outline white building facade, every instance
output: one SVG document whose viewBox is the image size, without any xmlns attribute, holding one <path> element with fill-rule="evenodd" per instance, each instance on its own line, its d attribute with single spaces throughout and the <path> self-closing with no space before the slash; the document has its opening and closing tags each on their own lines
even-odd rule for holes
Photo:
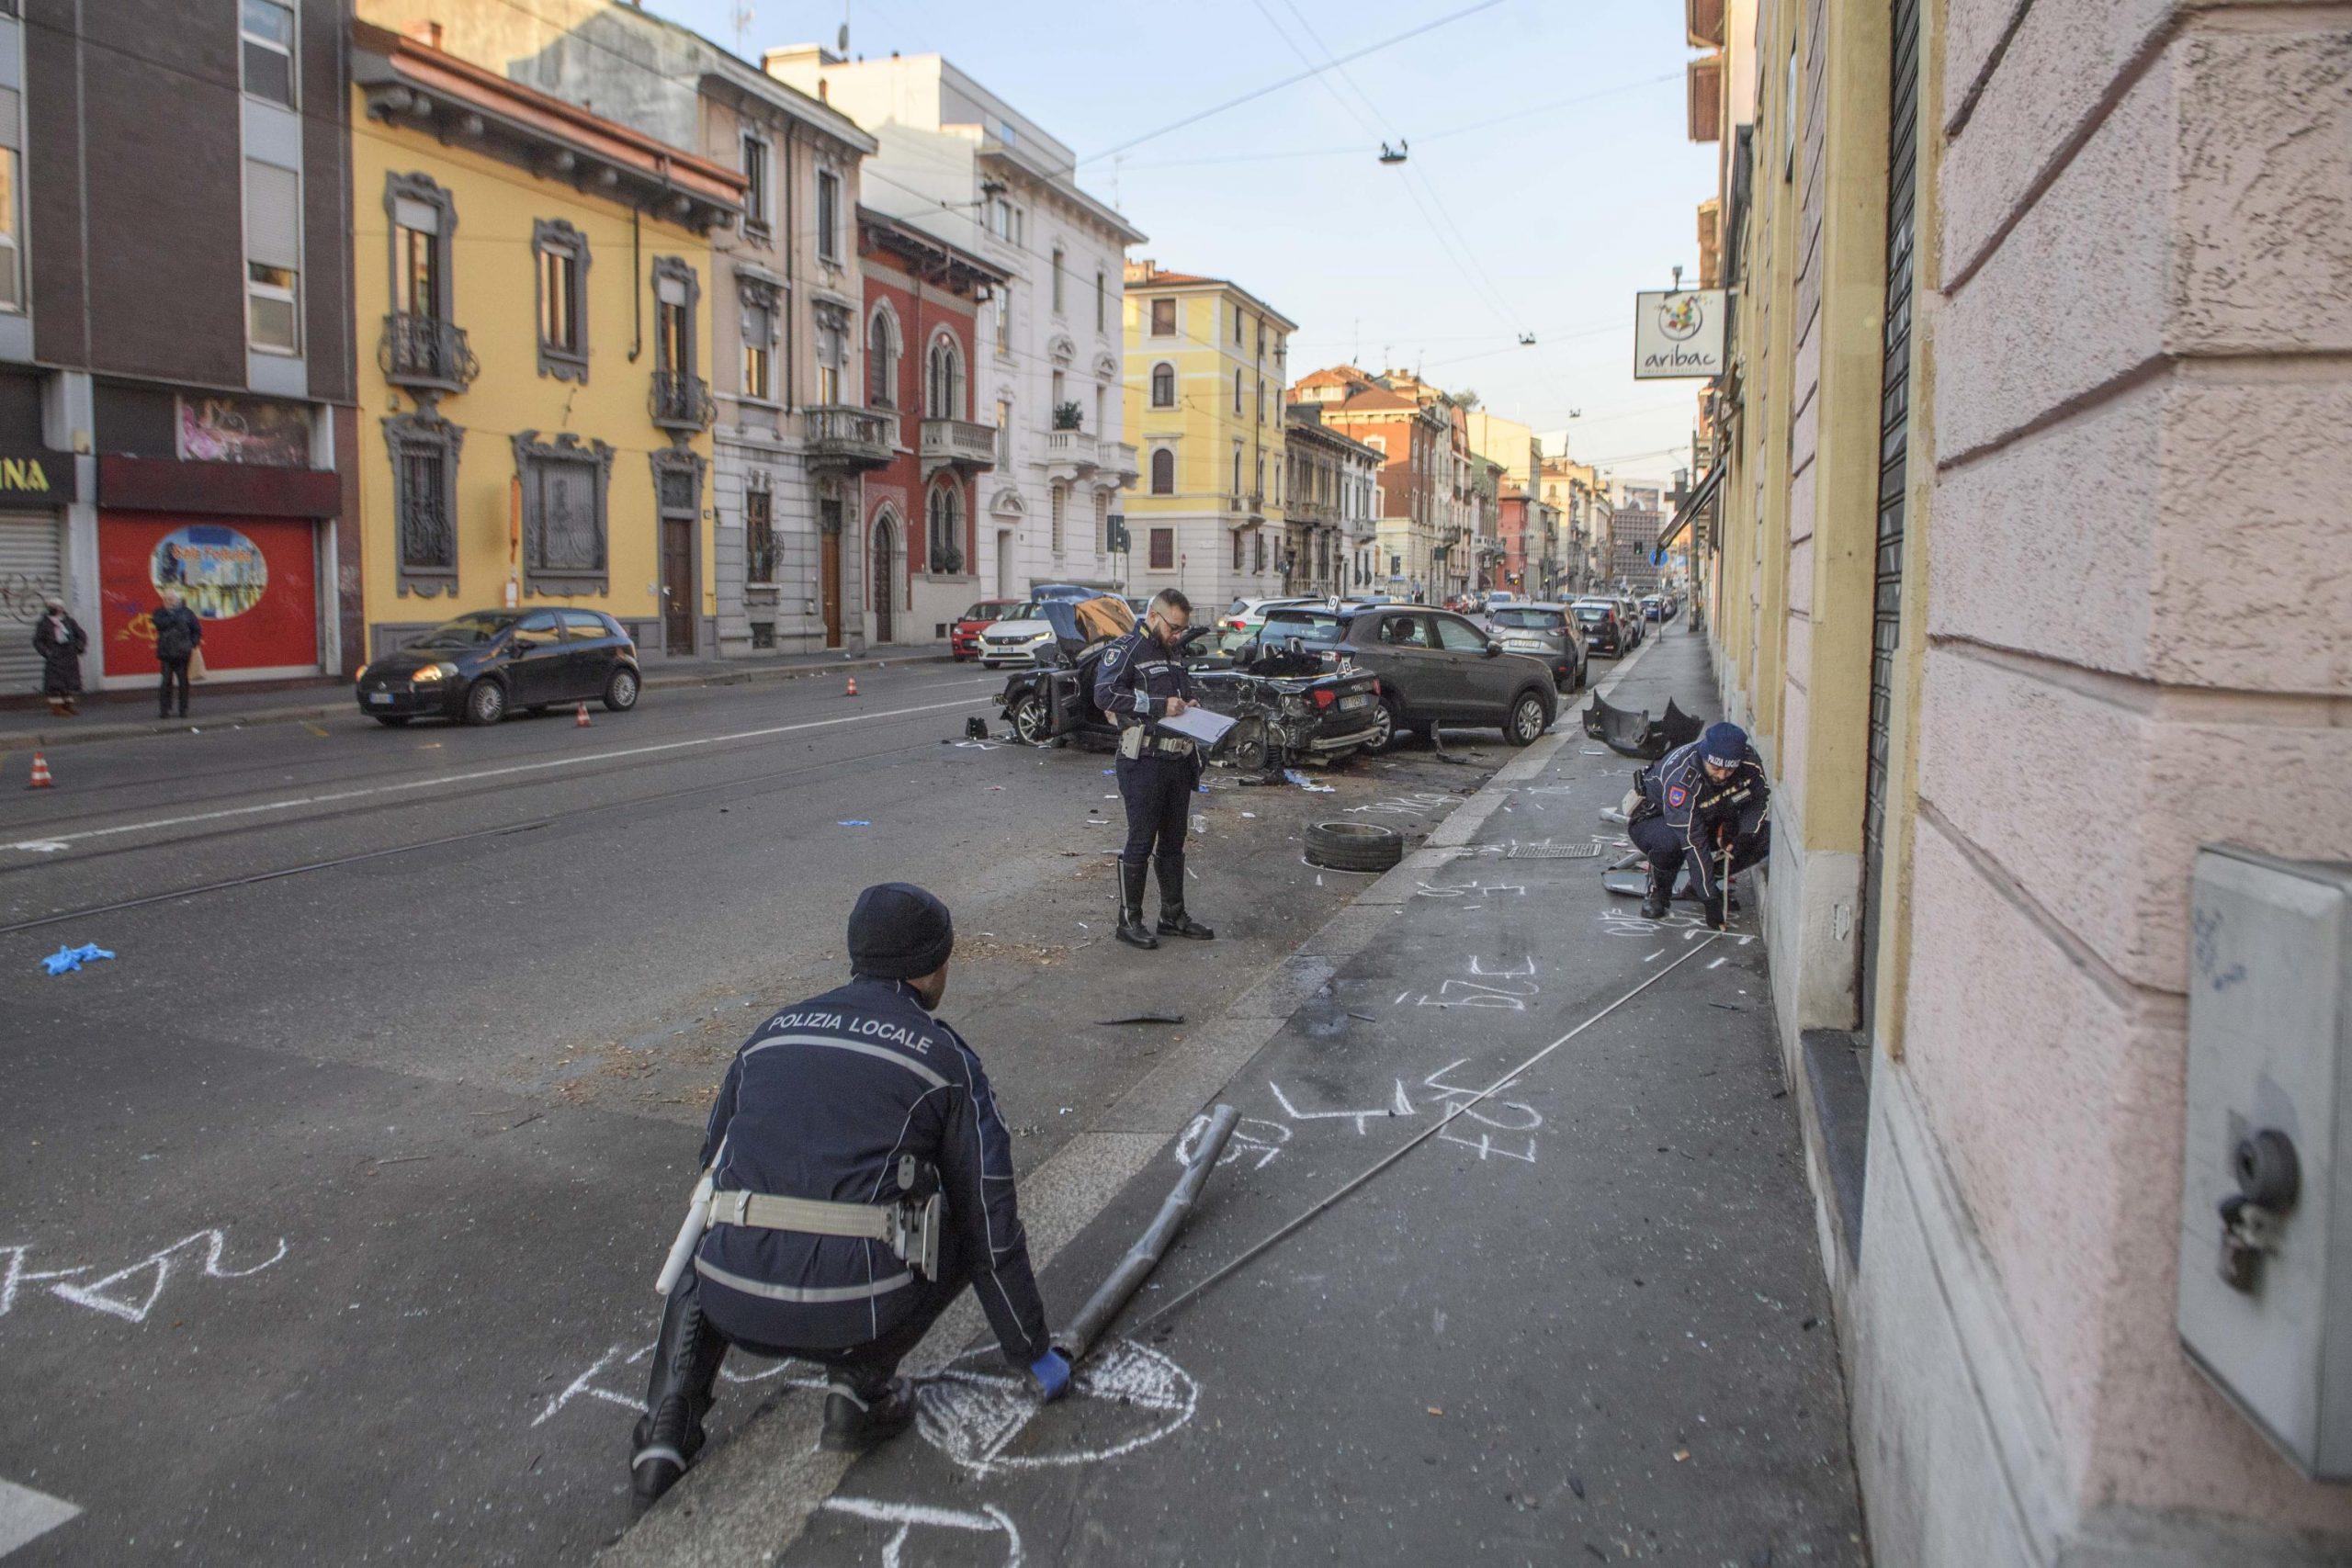
<svg viewBox="0 0 2352 1568">
<path fill-rule="evenodd" d="M 1010 278 L 981 309 L 972 372 L 973 418 L 997 428 L 997 464 L 979 479 L 976 557 L 956 580 L 917 595 L 922 603 L 1025 595 L 1036 583 L 1068 581 L 1111 585 L 1123 580 L 1126 562 L 1109 549 L 1123 492 L 1138 481 L 1136 448 L 1124 439 L 1122 287 L 1125 248 L 1145 237 L 1113 209 L 1080 189 L 1070 176 L 1076 154 L 938 54 L 848 62 L 812 44 L 769 51 L 763 62 L 768 73 L 820 97 L 875 136 L 878 149 L 864 162 L 865 204 L 1003 268 Z M 911 631 L 944 635 L 944 627 L 925 623 Z"/>
</svg>

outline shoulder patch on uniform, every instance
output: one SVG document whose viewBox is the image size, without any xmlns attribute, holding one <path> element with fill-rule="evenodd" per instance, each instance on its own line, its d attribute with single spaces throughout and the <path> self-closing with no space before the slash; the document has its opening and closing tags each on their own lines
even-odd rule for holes
<svg viewBox="0 0 2352 1568">
<path fill-rule="evenodd" d="M 1668 787 L 1667 797 L 1668 807 L 1678 808 L 1684 804 L 1689 793 L 1685 786 L 1679 784 Z"/>
<path fill-rule="evenodd" d="M 1104 664 L 1109 667 L 1115 667 L 1124 658 L 1124 649 L 1114 646 L 1104 654 Z"/>
</svg>

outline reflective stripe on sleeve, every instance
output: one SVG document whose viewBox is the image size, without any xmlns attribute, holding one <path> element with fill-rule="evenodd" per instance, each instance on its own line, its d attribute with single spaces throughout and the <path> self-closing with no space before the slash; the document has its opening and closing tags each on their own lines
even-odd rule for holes
<svg viewBox="0 0 2352 1568">
<path fill-rule="evenodd" d="M 886 1294 L 912 1283 L 914 1276 L 910 1269 L 872 1283 L 839 1287 L 803 1289 L 755 1280 L 732 1273 L 697 1256 L 695 1266 L 700 1275 L 728 1288 L 763 1298 L 802 1304 L 826 1304 L 865 1300 Z"/>
</svg>

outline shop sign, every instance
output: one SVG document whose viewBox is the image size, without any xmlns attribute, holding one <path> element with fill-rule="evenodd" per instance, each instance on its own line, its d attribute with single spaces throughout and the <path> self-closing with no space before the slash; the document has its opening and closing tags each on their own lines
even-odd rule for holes
<svg viewBox="0 0 2352 1568">
<path fill-rule="evenodd" d="M 0 507 L 28 505 L 42 508 L 66 504 L 78 500 L 77 466 L 72 453 L 44 448 L 0 449 Z"/>
<path fill-rule="evenodd" d="M 304 405 L 227 395 L 179 398 L 176 436 L 177 455 L 182 460 L 236 462 L 277 467 L 309 468 L 312 436 L 310 412 Z"/>
<path fill-rule="evenodd" d="M 1720 289 L 1645 291 L 1637 294 L 1634 378 L 1706 378 L 1721 375 L 1724 365 L 1725 292 Z"/>
<path fill-rule="evenodd" d="M 108 513 L 101 516 L 99 536 L 101 613 L 107 674 L 152 673 L 157 669 L 152 615 L 166 589 L 176 590 L 203 624 L 205 660 L 211 670 L 302 668 L 318 663 L 315 531 L 309 523 L 277 519 L 190 520 L 160 515 Z"/>
</svg>

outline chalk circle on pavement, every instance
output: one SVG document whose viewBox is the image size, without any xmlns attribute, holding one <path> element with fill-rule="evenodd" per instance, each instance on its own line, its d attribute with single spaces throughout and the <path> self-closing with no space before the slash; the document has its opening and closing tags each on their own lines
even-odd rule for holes
<svg viewBox="0 0 2352 1568">
<path fill-rule="evenodd" d="M 1157 1350 L 1121 1338 L 1105 1342 L 1077 1370 L 1069 1396 L 1054 1406 L 1043 1405 L 1030 1379 L 1004 1371 L 993 1349 L 971 1351 L 917 1386 L 918 1430 L 925 1441 L 960 1466 L 979 1475 L 1086 1464 L 1114 1459 L 1168 1437 L 1191 1421 L 1197 1411 L 1201 1388 L 1191 1373 Z"/>
</svg>

